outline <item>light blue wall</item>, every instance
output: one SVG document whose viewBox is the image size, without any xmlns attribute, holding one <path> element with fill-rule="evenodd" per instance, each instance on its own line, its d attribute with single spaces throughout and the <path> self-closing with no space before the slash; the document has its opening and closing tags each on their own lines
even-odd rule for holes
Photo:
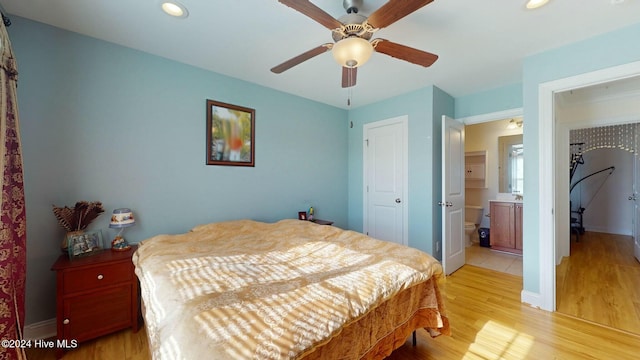
<svg viewBox="0 0 640 360">
<path fill-rule="evenodd" d="M 78 200 L 102 201 L 107 211 L 90 228 L 101 229 L 108 240 L 115 234 L 108 227 L 109 212 L 118 207 L 131 207 L 137 216 L 138 223 L 124 234 L 134 243 L 156 234 L 185 232 L 197 224 L 230 219 L 247 218 L 269 221 L 296 217 L 298 212 L 314 205 L 318 217 L 334 220 L 337 226 L 347 227 L 347 111 L 297 97 L 38 23 L 12 16 L 13 25 L 8 29 L 19 66 L 18 94 L 23 147 L 28 239 L 27 324 L 55 317 L 55 275 L 49 268 L 60 254 L 59 245 L 63 235 L 52 213 L 52 205 L 72 205 Z M 255 168 L 205 166 L 205 99 L 212 99 L 256 109 Z"/>
<path fill-rule="evenodd" d="M 454 117 L 455 99 L 437 87 L 433 87 L 433 106 L 432 110 L 433 132 L 433 142 L 432 150 L 433 154 L 432 175 L 432 192 L 433 196 L 430 202 L 432 214 L 432 238 L 434 242 L 432 249 L 435 257 L 442 260 L 442 244 L 436 246 L 435 242 L 440 243 L 442 238 L 442 207 L 436 204 L 442 199 L 442 142 L 443 138 L 442 133 L 442 116 L 445 115 L 449 117 Z"/>
<path fill-rule="evenodd" d="M 408 181 L 409 205 L 409 245 L 434 255 L 435 241 L 441 239 L 434 234 L 440 234 L 440 212 L 436 205 L 438 200 L 434 198 L 434 190 L 440 178 L 440 134 L 441 118 L 443 114 L 453 116 L 453 98 L 434 86 L 430 86 L 419 90 L 370 105 L 351 110 L 348 118 L 354 124 L 348 133 L 349 142 L 348 155 L 349 168 L 348 172 L 349 218 L 349 228 L 358 231 L 363 230 L 363 179 L 362 175 L 363 163 L 363 128 L 364 124 L 404 115 L 408 116 L 409 177 Z"/>
<path fill-rule="evenodd" d="M 640 36 L 640 23 L 619 30 L 526 58 L 523 66 L 523 83 L 524 127 L 523 137 L 524 145 L 527 150 L 527 158 L 524 169 L 526 178 L 524 191 L 525 195 L 524 219 L 523 258 L 524 274 L 523 272 L 524 290 L 534 293 L 540 293 L 540 276 L 539 262 L 541 256 L 551 256 L 551 254 L 539 254 L 539 215 L 539 184 L 537 176 L 540 170 L 539 162 L 538 91 L 540 84 L 547 82 L 640 60 L 640 48 L 638 40 Z"/>
<path fill-rule="evenodd" d="M 522 83 L 516 83 L 460 97 L 455 98 L 455 117 L 459 119 L 472 116 L 497 112 L 510 109 L 521 108 L 523 103 Z"/>
</svg>

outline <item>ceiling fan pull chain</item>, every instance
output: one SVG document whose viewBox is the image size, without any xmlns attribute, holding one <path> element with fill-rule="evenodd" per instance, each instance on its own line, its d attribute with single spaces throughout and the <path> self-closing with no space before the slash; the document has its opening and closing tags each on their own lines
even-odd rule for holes
<svg viewBox="0 0 640 360">
<path fill-rule="evenodd" d="M 348 94 L 347 105 L 350 109 L 351 105 L 351 102 L 353 90 L 353 85 L 348 87 Z M 354 84 L 353 81 L 353 71 L 349 71 L 348 74 L 349 80 L 349 84 Z"/>
</svg>

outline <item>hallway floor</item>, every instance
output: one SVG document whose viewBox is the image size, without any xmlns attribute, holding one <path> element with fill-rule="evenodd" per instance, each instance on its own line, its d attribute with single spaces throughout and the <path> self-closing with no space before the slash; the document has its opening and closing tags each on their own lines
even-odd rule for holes
<svg viewBox="0 0 640 360">
<path fill-rule="evenodd" d="M 640 335 L 640 263 L 634 257 L 633 240 L 631 236 L 601 233 L 597 232 L 585 232 L 580 238 L 579 243 L 572 239 L 571 244 L 571 255 L 564 258 L 556 270 L 557 306 L 557 311 L 572 316 Z"/>
</svg>

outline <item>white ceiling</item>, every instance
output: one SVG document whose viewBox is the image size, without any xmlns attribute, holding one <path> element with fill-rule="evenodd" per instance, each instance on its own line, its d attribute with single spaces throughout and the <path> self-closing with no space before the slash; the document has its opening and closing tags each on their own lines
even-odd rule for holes
<svg viewBox="0 0 640 360">
<path fill-rule="evenodd" d="M 341 69 L 329 53 L 322 54 L 281 74 L 273 74 L 270 69 L 286 60 L 321 44 L 332 41 L 330 30 L 275 0 L 180 0 L 190 11 L 187 19 L 172 18 L 160 11 L 160 0 L 0 0 L 5 9 L 9 13 L 209 70 L 346 109 L 349 90 L 341 88 Z M 436 54 L 440 57 L 432 67 L 425 68 L 377 53 L 358 70 L 357 85 L 351 90 L 353 108 L 419 89 L 432 84 L 457 97 L 522 81 L 522 61 L 527 56 L 640 22 L 640 0 L 551 0 L 547 6 L 533 11 L 524 9 L 525 0 L 437 0 L 373 35 Z M 341 0 L 314 0 L 315 4 L 337 19 L 345 13 Z M 386 0 L 364 0 L 365 6 L 359 13 L 367 15 L 384 4 Z"/>
</svg>

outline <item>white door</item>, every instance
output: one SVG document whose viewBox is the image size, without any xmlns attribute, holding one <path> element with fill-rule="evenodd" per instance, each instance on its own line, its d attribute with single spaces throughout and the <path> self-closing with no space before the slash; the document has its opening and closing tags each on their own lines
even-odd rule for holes
<svg viewBox="0 0 640 360">
<path fill-rule="evenodd" d="M 634 192 L 629 198 L 629 199 L 634 201 L 634 217 L 633 226 L 634 248 L 634 254 L 636 259 L 640 262 L 640 190 L 640 157 L 634 154 L 634 165 L 635 171 L 634 180 L 634 184 L 633 188 Z M 635 138 L 635 149 L 640 149 L 640 134 L 638 133 L 640 129 L 640 125 L 636 125 Z"/>
<path fill-rule="evenodd" d="M 464 212 L 465 199 L 464 186 L 464 124 L 447 116 L 443 116 L 442 123 L 442 199 L 439 204 L 442 208 L 442 238 L 443 248 L 442 261 L 445 274 L 449 275 L 464 265 L 465 261 L 464 221 L 465 217 Z"/>
<path fill-rule="evenodd" d="M 363 179 L 364 200 L 363 215 L 363 226 L 365 234 L 378 239 L 408 245 L 407 216 L 408 218 L 407 193 L 408 189 L 407 182 L 408 153 L 407 136 L 408 117 L 403 116 L 364 125 L 363 162 L 364 166 Z"/>
</svg>

